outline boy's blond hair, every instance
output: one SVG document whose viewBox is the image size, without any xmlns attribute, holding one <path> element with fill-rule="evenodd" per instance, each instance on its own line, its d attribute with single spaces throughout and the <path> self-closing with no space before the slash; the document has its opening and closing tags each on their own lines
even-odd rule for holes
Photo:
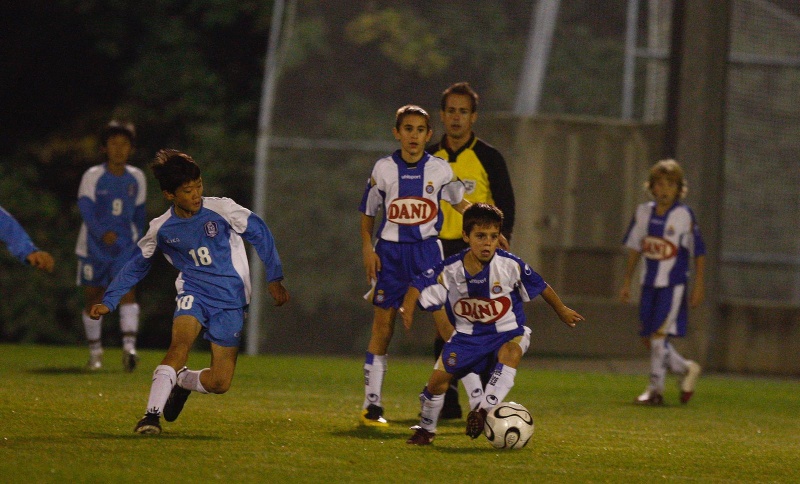
<svg viewBox="0 0 800 484">
<path fill-rule="evenodd" d="M 678 186 L 678 196 L 680 200 L 685 197 L 688 191 L 688 185 L 685 179 L 683 170 L 679 163 L 673 159 L 664 159 L 655 163 L 650 169 L 648 179 L 645 183 L 645 189 L 652 194 L 652 188 L 656 181 L 661 178 L 666 178 L 675 181 Z"/>
</svg>

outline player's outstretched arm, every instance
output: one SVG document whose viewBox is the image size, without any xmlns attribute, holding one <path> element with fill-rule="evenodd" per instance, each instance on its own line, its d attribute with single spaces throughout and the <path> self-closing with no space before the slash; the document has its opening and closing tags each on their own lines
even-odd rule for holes
<svg viewBox="0 0 800 484">
<path fill-rule="evenodd" d="M 274 306 L 281 306 L 289 301 L 290 297 L 287 289 L 283 286 L 281 281 L 273 281 L 268 283 L 268 290 L 270 294 L 273 298 L 275 302 Z"/>
<path fill-rule="evenodd" d="M 52 272 L 54 267 L 55 262 L 53 257 L 48 252 L 42 251 L 34 251 L 27 256 L 26 259 L 32 267 L 48 272 Z"/>
<path fill-rule="evenodd" d="M 91 307 L 89 314 L 90 318 L 96 320 L 102 316 L 108 314 L 110 311 L 108 307 L 103 304 L 96 304 Z"/>
<path fill-rule="evenodd" d="M 404 326 L 407 330 L 410 329 L 413 323 L 413 317 L 417 301 L 420 295 L 420 291 L 411 285 L 407 291 L 402 304 L 398 311 L 400 313 Z"/>
<path fill-rule="evenodd" d="M 553 289 L 548 285 L 546 289 L 541 294 L 544 300 L 549 304 L 564 323 L 571 327 L 575 327 L 579 321 L 585 321 L 585 318 L 575 311 L 567 307 Z"/>
</svg>

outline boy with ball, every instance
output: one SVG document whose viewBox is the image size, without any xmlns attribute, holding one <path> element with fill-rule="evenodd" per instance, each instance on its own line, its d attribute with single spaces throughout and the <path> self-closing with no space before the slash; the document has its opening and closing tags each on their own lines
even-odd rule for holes
<svg viewBox="0 0 800 484">
<path fill-rule="evenodd" d="M 430 311 L 444 306 L 456 330 L 446 343 L 427 384 L 420 396 L 421 407 L 419 424 L 411 429 L 416 431 L 406 442 L 413 445 L 428 445 L 433 442 L 446 391 L 452 378 L 459 378 L 470 372 L 480 373 L 494 357 L 497 362 L 484 389 L 470 394 L 470 412 L 467 418 L 466 434 L 474 439 L 483 433 L 487 412 L 504 400 L 513 386 L 518 364 L 530 345 L 530 328 L 526 327 L 523 304 L 540 294 L 566 325 L 573 327 L 585 318 L 566 306 L 552 288 L 522 260 L 510 253 L 498 248 L 504 215 L 497 207 L 484 203 L 475 203 L 464 212 L 462 237 L 468 245 L 467 249 L 446 259 L 414 279 L 399 310 L 406 328 L 411 328 L 416 305 Z"/>
</svg>

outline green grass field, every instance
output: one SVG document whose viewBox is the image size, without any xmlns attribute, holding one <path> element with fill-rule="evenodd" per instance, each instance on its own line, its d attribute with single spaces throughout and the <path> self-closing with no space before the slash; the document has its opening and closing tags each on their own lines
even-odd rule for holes
<svg viewBox="0 0 800 484">
<path fill-rule="evenodd" d="M 618 482 L 673 480 L 696 482 L 800 482 L 800 394 L 797 381 L 717 376 L 701 377 L 695 397 L 687 406 L 678 405 L 675 384 L 670 380 L 666 407 L 642 408 L 629 403 L 644 387 L 646 376 L 585 371 L 538 370 L 532 357 L 519 371 L 509 399 L 526 405 L 534 415 L 536 430 L 530 445 L 519 451 L 495 451 L 483 437 L 473 441 L 464 435 L 463 421 L 442 423 L 433 447 L 415 447 L 404 444 L 418 413 L 417 395 L 430 373 L 431 361 L 392 358 L 384 388 L 384 402 L 391 427 L 384 431 L 362 429 L 357 422 L 363 394 L 361 358 L 241 356 L 231 391 L 225 395 L 192 395 L 178 421 L 164 424 L 161 436 L 139 436 L 131 433 L 146 404 L 152 372 L 164 352 L 142 351 L 141 367 L 133 374 L 122 373 L 118 349 L 107 347 L 103 371 L 88 374 L 81 369 L 87 354 L 84 348 L 0 345 L 0 482 L 199 482 L 221 480 L 237 482 Z M 194 368 L 207 366 L 209 353 L 196 352 L 189 363 Z"/>
</svg>

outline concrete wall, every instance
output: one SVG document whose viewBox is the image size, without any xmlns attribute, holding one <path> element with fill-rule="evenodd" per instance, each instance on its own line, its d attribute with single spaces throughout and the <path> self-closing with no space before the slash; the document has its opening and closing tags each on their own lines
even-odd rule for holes
<svg viewBox="0 0 800 484">
<path fill-rule="evenodd" d="M 618 122 L 613 120 L 585 118 L 518 118 L 508 113 L 481 117 L 477 131 L 506 156 L 514 186 L 517 205 L 516 224 L 511 249 L 536 268 L 568 304 L 589 319 L 585 326 L 573 330 L 563 325 L 543 302 L 537 301 L 526 309 L 533 332 L 532 350 L 535 354 L 586 357 L 646 357 L 647 353 L 637 336 L 638 320 L 637 307 L 616 302 L 615 298 L 621 283 L 625 260 L 621 241 L 636 205 L 648 199 L 642 187 L 650 165 L 660 158 L 663 131 L 660 125 Z M 709 368 L 726 371 L 800 376 L 800 308 L 766 305 L 758 301 L 725 302 L 717 311 L 710 302 L 690 313 L 690 335 L 677 343 L 678 349 Z M 717 300 L 713 294 L 707 294 L 708 301 Z M 709 323 L 718 319 L 719 327 Z"/>
</svg>

